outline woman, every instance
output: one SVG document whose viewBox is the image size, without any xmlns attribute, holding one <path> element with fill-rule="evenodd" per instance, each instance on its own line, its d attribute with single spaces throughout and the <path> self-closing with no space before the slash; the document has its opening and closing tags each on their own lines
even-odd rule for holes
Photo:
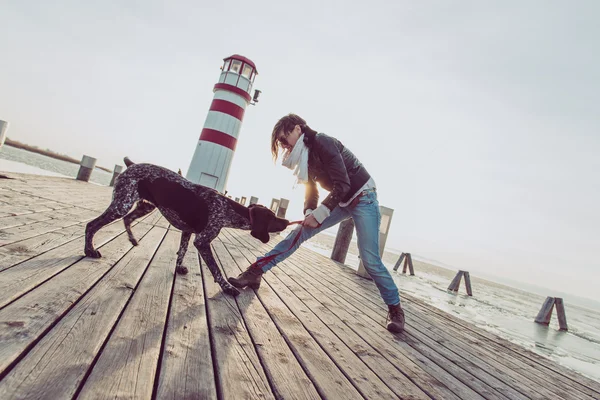
<svg viewBox="0 0 600 400">
<path fill-rule="evenodd" d="M 229 282 L 236 287 L 241 288 L 248 286 L 257 289 L 260 285 L 262 274 L 291 255 L 302 243 L 318 233 L 335 225 L 348 218 L 353 218 L 357 232 L 360 257 L 365 268 L 377 286 L 384 302 L 388 305 L 389 313 L 387 329 L 393 332 L 401 332 L 404 328 L 404 313 L 401 307 L 398 290 L 388 270 L 384 265 L 379 254 L 379 229 L 381 218 L 374 181 L 364 167 L 352 153 L 337 139 L 314 131 L 308 127 L 303 119 L 294 114 L 289 114 L 278 121 L 273 129 L 271 141 L 271 151 L 276 161 L 280 148 L 284 148 L 283 165 L 293 170 L 299 182 L 305 184 L 306 190 L 304 209 L 305 218 L 302 227 L 295 230 L 263 257 L 259 257 L 256 262 L 236 278 L 230 278 Z M 331 192 L 317 207 L 319 196 L 317 182 L 325 189 Z M 298 229 L 302 229 L 300 236 L 296 238 Z"/>
</svg>

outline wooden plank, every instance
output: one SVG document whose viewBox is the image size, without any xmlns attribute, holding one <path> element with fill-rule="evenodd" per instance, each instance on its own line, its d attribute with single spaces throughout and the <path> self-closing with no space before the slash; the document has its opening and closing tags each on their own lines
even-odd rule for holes
<svg viewBox="0 0 600 400">
<path fill-rule="evenodd" d="M 445 320 L 440 322 L 439 326 L 448 327 L 448 319 L 459 325 L 460 329 L 452 333 L 456 337 L 465 336 L 467 342 L 477 344 L 478 348 L 487 350 L 490 358 L 499 358 L 507 367 L 518 371 L 522 374 L 530 377 L 535 381 L 551 388 L 553 392 L 561 396 L 569 392 L 568 397 L 583 398 L 578 392 L 569 393 L 574 384 L 580 392 L 595 398 L 595 393 L 592 389 L 597 383 L 551 362 L 535 353 L 527 352 L 522 348 L 463 321 L 415 299 L 411 298 L 411 304 L 416 304 L 420 307 L 426 307 L 426 314 L 421 314 L 429 316 L 436 314 Z M 309 265 L 311 269 L 313 264 L 323 266 L 323 268 L 318 268 L 316 272 L 322 272 L 330 275 L 334 281 L 340 283 L 340 272 L 348 279 L 361 286 L 366 286 L 370 284 L 356 277 L 351 270 L 343 268 L 335 268 L 335 271 L 324 266 L 329 260 L 315 253 L 309 252 L 314 259 Z M 572 380 L 564 377 L 562 373 L 558 374 L 551 374 L 539 371 L 542 364 L 547 364 L 551 367 L 562 369 L 564 373 L 572 374 Z M 360 301 L 366 298 L 370 298 L 373 304 L 377 305 L 380 301 L 376 290 L 371 284 L 372 288 L 356 299 Z M 465 329 L 470 332 L 474 330 L 480 331 L 486 339 L 480 340 L 465 333 Z M 531 360 L 528 356 L 539 358 L 539 363 Z M 349 288 L 351 294 L 356 293 L 356 288 Z M 507 356 L 507 347 L 514 349 Z M 586 382 L 587 387 L 581 384 L 582 380 Z"/>
<path fill-rule="evenodd" d="M 13 243 L 50 232 L 55 231 L 70 226 L 76 225 L 82 222 L 89 220 L 90 218 L 70 218 L 66 219 L 53 219 L 49 221 L 44 221 L 2 230 L 0 230 L 0 246 L 4 246 Z"/>
<path fill-rule="evenodd" d="M 0 344 L 0 374 L 6 371 L 11 365 L 23 352 L 27 350 L 69 310 L 76 301 L 87 291 L 132 248 L 126 234 L 122 234 L 106 245 L 104 257 L 98 259 L 84 258 L 58 276 L 45 283 L 33 291 L 0 310 Z M 139 229 L 146 232 L 150 227 L 139 224 Z"/>
<path fill-rule="evenodd" d="M 268 273 L 265 277 L 265 281 L 269 286 L 263 285 L 257 295 L 262 298 L 271 289 L 310 333 L 329 356 L 347 376 L 351 378 L 365 398 L 396 398 L 396 396 L 403 398 L 424 399 L 429 397 L 412 382 L 396 370 L 396 367 L 377 352 L 370 348 L 370 344 L 365 341 L 353 332 L 336 316 L 332 313 L 328 313 L 324 306 L 311 303 L 311 296 L 301 287 L 288 287 L 275 275 Z M 348 396 L 339 388 L 332 387 L 329 393 L 321 391 L 325 397 L 339 398 Z M 318 377 L 322 375 L 320 363 L 307 368 L 312 376 Z M 234 258 L 246 261 L 251 254 L 244 250 L 245 259 L 239 249 L 231 249 L 232 254 L 240 254 Z M 271 311 L 270 301 L 262 300 L 271 314 L 276 314 Z M 288 325 L 287 323 L 280 328 L 285 337 Z"/>
<path fill-rule="evenodd" d="M 61 246 L 83 236 L 85 232 L 85 224 L 77 224 L 66 228 L 50 232 L 1 247 L 0 248 L 0 271 L 10 268 L 15 265 L 35 257 L 45 252 Z M 124 231 L 124 224 L 120 221 L 116 221 L 100 230 L 95 239 L 96 244 L 100 243 L 98 239 L 104 230 L 109 228 L 113 230 L 120 227 L 119 233 Z M 151 214 L 133 222 L 132 226 L 147 221 L 152 224 L 157 216 L 149 217 L 154 214 Z M 80 251 L 83 256 L 83 244 Z"/>
<path fill-rule="evenodd" d="M 39 213 L 33 213 L 13 216 L 9 216 L 0 218 L 0 229 L 5 229 L 28 224 L 36 222 L 46 221 L 52 219 L 51 213 L 55 210 L 51 210 L 51 211 Z M 0 213 L 3 213 L 5 211 L 1 205 L 0 208 Z"/>
<path fill-rule="evenodd" d="M 13 243 L 0 248 L 0 271 L 8 269 L 18 264 L 35 257 L 40 254 L 58 247 L 70 242 L 83 235 L 83 228 L 79 225 L 73 225 L 66 228 L 51 232 Z"/>
<path fill-rule="evenodd" d="M 175 266 L 179 244 L 179 235 L 173 231 L 169 231 L 149 265 L 143 277 L 92 370 L 79 395 L 78 399 L 111 399 L 118 397 L 148 399 L 152 397 L 155 376 L 158 365 L 162 340 L 173 283 Z"/>
<path fill-rule="evenodd" d="M 490 373 L 494 370 L 493 366 L 473 358 L 465 356 L 465 351 L 461 349 L 455 352 L 446 346 L 442 346 L 437 342 L 432 340 L 421 331 L 415 329 L 412 315 L 407 314 L 407 328 L 405 334 L 408 343 L 422 354 L 429 358 L 449 373 L 455 376 L 470 387 L 486 397 L 498 398 L 503 396 L 509 398 L 522 398 L 526 397 Z M 345 306 L 350 309 L 355 303 L 357 308 L 367 310 L 370 318 L 376 323 L 384 319 L 385 313 L 378 304 L 363 302 L 353 299 Z M 469 380 L 469 374 L 461 373 L 458 368 L 469 373 L 488 386 L 478 385 Z M 295 266 L 290 269 L 285 269 L 286 273 L 295 272 L 301 274 L 300 269 Z M 312 280 L 312 277 L 298 276 L 297 280 Z M 356 288 L 349 288 L 347 294 L 356 292 Z M 324 281 L 323 277 L 315 277 L 314 281 Z M 313 275 L 313 272 L 306 271 L 306 275 Z M 490 388 L 494 389 L 499 393 L 490 392 Z M 539 399 L 548 398 L 543 396 L 534 397 Z M 325 280 L 329 285 L 332 281 Z M 312 294 L 317 291 L 311 289 Z M 497 368 L 494 372 L 501 372 Z M 342 289 L 339 285 L 338 291 Z M 518 382 L 517 378 L 514 382 Z"/>
<path fill-rule="evenodd" d="M 335 271 L 325 267 L 325 264 L 331 264 L 326 258 L 311 252 L 306 252 L 314 255 L 315 258 L 303 264 L 302 270 L 311 270 L 318 275 L 330 270 L 331 273 L 325 274 L 331 276 L 329 283 L 334 284 L 339 287 L 340 283 L 339 270 L 342 270 L 344 275 L 362 285 L 366 285 L 374 286 L 359 279 L 349 270 L 342 269 L 335 267 Z M 516 365 L 509 361 L 507 367 L 529 375 L 539 386 L 540 376 L 536 373 L 535 366 L 520 365 Z M 552 393 L 548 393 L 545 388 L 537 391 L 547 395 L 563 397 L 568 393 L 568 386 L 558 385 L 551 385 Z M 374 290 L 371 290 L 366 293 L 372 301 L 373 310 L 377 309 L 380 301 L 378 293 Z M 504 351 L 497 349 L 491 349 L 486 358 L 487 362 L 497 357 L 504 357 Z M 365 297 L 364 293 L 359 295 L 360 291 L 355 287 L 348 287 L 348 294 L 357 296 L 355 301 L 361 301 Z M 461 337 L 461 331 L 452 332 L 451 337 Z M 588 398 L 582 397 L 576 393 L 570 395 L 570 397 L 579 398 Z M 323 264 L 316 263 L 314 259 L 322 260 Z M 414 317 L 410 314 L 407 321 L 411 321 Z M 477 348 L 481 348 L 483 344 L 479 344 Z M 445 326 L 442 322 L 438 326 Z M 471 342 L 470 338 L 465 341 Z M 531 387 L 524 392 L 532 389 Z M 381 312 L 378 313 L 383 316 Z"/>
<path fill-rule="evenodd" d="M 434 364 L 421 357 L 414 357 L 413 352 L 407 350 L 402 342 L 395 339 L 393 335 L 383 328 L 368 322 L 366 326 L 360 315 L 362 311 L 353 309 L 352 313 L 341 307 L 336 307 L 334 302 L 328 300 L 326 308 L 336 308 L 332 312 L 340 318 L 366 342 L 370 344 L 374 351 L 380 354 L 398 369 L 397 373 L 404 375 L 413 382 L 422 390 L 434 396 L 441 398 L 452 398 L 456 399 L 471 398 L 481 398 L 478 394 L 463 385 L 454 378 L 445 373 Z M 271 270 L 277 277 L 281 278 L 281 271 L 287 272 L 293 265 L 287 260 L 280 264 L 280 270 Z M 357 326 L 366 327 L 358 332 L 352 328 Z M 257 251 L 250 250 L 249 254 L 253 256 L 258 255 Z M 307 285 L 307 291 L 311 292 L 314 287 Z M 241 241 L 246 239 L 237 236 Z M 455 394 L 461 392 L 461 397 Z M 293 292 L 299 288 L 293 288 Z M 265 274 L 265 279 L 269 278 Z M 283 290 L 278 287 L 278 291 Z"/>
<path fill-rule="evenodd" d="M 13 301 L 17 298 L 31 290 L 45 281 L 60 273 L 70 266 L 85 257 L 83 252 L 84 246 L 84 237 L 80 237 L 63 245 L 22 263 L 14 267 L 0 273 L 0 308 Z M 95 240 L 96 247 L 102 249 L 102 246 L 124 232 L 125 230 L 122 224 L 114 223 L 99 231 L 96 235 Z M 133 228 L 136 234 L 145 233 L 135 228 Z"/>
<path fill-rule="evenodd" d="M 257 352 L 276 398 L 320 399 L 319 393 L 326 397 L 339 393 L 339 389 L 346 389 L 350 398 L 360 396 L 336 366 L 316 344 L 300 323 L 270 289 L 262 289 L 258 298 L 252 290 L 244 290 L 236 299 L 243 319 L 256 347 Z M 239 257 L 239 253 L 230 253 L 221 242 L 214 241 L 213 246 L 227 275 L 236 277 L 241 271 L 236 261 L 247 264 L 246 259 Z M 340 384 L 333 383 L 340 380 Z"/>
<path fill-rule="evenodd" d="M 129 252 L 88 292 L 72 308 L 6 376 L 0 383 L 0 398 L 37 398 L 60 399 L 73 397 L 123 309 L 126 305 L 157 247 L 167 231 L 161 228 L 154 228 L 140 241 L 140 245 Z"/>
<path fill-rule="evenodd" d="M 201 274 L 196 251 L 191 244 L 182 263 L 190 269 L 187 275 L 176 275 L 168 322 L 167 327 L 156 398 L 177 400 L 184 399 L 217 399 L 217 393 L 211 351 L 211 346 L 206 311 L 206 300 L 204 294 Z"/>
<path fill-rule="evenodd" d="M 432 325 L 427 323 L 425 329 L 419 329 L 424 320 L 416 314 L 407 314 L 407 336 L 414 336 L 415 340 L 410 342 L 419 348 L 426 345 L 442 355 L 455 365 L 468 371 L 475 376 L 485 381 L 508 398 L 530 398 L 541 399 L 554 398 L 558 395 L 565 396 L 564 392 L 552 392 L 539 386 L 538 382 L 530 381 L 521 374 L 496 362 L 494 353 L 486 354 L 469 345 L 470 341 L 464 340 L 468 345 L 463 345 L 460 332 L 449 332 L 447 326 L 443 324 Z M 362 296 L 357 296 L 352 303 L 360 302 L 360 308 L 369 310 L 369 315 L 383 318 L 385 314 L 376 303 L 363 301 Z M 356 293 L 357 288 L 349 286 L 347 294 Z M 327 278 L 316 277 L 314 278 L 331 283 Z M 411 310 L 405 304 L 405 311 Z M 313 271 L 307 271 L 307 274 L 313 274 Z M 297 279 L 305 279 L 304 276 Z"/>
<path fill-rule="evenodd" d="M 230 399 L 239 398 L 248 399 L 259 398 L 274 399 L 267 379 L 234 298 L 223 293 L 219 285 L 215 283 L 213 278 L 205 263 L 201 262 L 201 268 L 207 305 L 207 311 L 214 362 L 216 367 L 219 398 Z"/>
</svg>

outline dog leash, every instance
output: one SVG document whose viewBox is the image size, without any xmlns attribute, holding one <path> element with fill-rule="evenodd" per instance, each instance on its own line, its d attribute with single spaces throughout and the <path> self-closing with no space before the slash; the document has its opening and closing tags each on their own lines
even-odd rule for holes
<svg viewBox="0 0 600 400">
<path fill-rule="evenodd" d="M 298 231 L 292 243 L 289 248 L 279 253 L 268 256 L 254 262 L 250 267 L 253 268 L 261 268 L 268 263 L 278 256 L 282 254 L 287 252 L 293 248 L 298 241 L 300 237 L 302 231 L 302 227 Z M 289 222 L 288 226 L 300 224 L 304 221 L 300 220 L 298 221 Z"/>
</svg>

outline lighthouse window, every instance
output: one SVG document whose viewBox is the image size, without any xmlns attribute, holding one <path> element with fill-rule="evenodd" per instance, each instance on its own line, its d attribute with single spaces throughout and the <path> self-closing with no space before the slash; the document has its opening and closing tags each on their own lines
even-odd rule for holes
<svg viewBox="0 0 600 400">
<path fill-rule="evenodd" d="M 227 72 L 229 68 L 231 60 L 230 62 L 230 60 L 226 60 L 222 70 L 225 72 Z"/>
<path fill-rule="evenodd" d="M 246 64 L 245 63 L 243 68 L 242 75 L 243 76 L 249 80 L 252 72 L 252 68 L 250 65 Z"/>
<path fill-rule="evenodd" d="M 235 73 L 239 74 L 241 68 L 242 62 L 237 60 L 233 60 L 231 65 L 231 69 L 230 70 Z"/>
</svg>

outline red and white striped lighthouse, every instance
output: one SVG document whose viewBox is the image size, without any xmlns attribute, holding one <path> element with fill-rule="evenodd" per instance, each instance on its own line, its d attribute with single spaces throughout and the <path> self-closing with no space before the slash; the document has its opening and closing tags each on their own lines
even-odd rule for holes
<svg viewBox="0 0 600 400">
<path fill-rule="evenodd" d="M 250 94 L 257 72 L 255 64 L 247 58 L 236 54 L 224 59 L 224 62 L 218 83 L 214 85 L 214 96 L 195 151 L 186 175 L 187 180 L 224 192 L 245 111 L 248 104 L 255 104 L 261 91 L 256 90 L 253 99 Z"/>
</svg>

